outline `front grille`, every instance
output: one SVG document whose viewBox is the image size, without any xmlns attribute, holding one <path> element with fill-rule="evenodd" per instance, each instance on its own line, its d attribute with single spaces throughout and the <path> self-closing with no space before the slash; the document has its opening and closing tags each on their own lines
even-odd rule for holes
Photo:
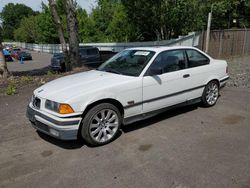
<svg viewBox="0 0 250 188">
<path fill-rule="evenodd" d="M 57 65 L 56 59 L 52 59 L 51 62 L 52 67 L 53 66 Z"/>
<path fill-rule="evenodd" d="M 40 99 L 36 97 L 34 98 L 32 103 L 35 108 L 40 109 L 41 103 L 41 99 Z"/>
</svg>

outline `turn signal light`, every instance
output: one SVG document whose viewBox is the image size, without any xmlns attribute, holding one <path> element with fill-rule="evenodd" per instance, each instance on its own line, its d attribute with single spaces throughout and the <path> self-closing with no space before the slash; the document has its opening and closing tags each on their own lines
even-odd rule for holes
<svg viewBox="0 0 250 188">
<path fill-rule="evenodd" d="M 59 110 L 58 110 L 60 114 L 65 114 L 74 113 L 74 111 L 70 105 L 66 104 L 60 104 L 59 106 Z"/>
</svg>

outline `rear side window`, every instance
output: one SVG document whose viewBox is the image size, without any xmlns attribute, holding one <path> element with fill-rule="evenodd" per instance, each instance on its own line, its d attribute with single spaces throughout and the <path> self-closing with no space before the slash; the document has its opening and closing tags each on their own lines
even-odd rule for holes
<svg viewBox="0 0 250 188">
<path fill-rule="evenodd" d="M 86 49 L 80 49 L 79 52 L 81 56 L 83 56 L 88 55 L 86 53 Z"/>
<path fill-rule="evenodd" d="M 172 72 L 184 69 L 186 68 L 186 62 L 184 54 L 184 50 L 173 50 L 169 51 L 166 51 L 159 54 L 156 58 L 152 64 L 150 68 L 161 68 L 163 73 Z"/>
<path fill-rule="evenodd" d="M 189 68 L 205 65 L 209 64 L 209 59 L 205 56 L 199 52 L 195 50 L 186 50 L 187 55 L 188 59 L 188 66 Z"/>
<path fill-rule="evenodd" d="M 95 48 L 91 49 L 87 49 L 87 55 L 98 55 L 98 50 Z"/>
</svg>

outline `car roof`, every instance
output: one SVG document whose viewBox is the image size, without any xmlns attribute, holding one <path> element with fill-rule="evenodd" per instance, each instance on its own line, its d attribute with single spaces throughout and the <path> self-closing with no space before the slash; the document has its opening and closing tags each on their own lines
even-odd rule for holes
<svg viewBox="0 0 250 188">
<path fill-rule="evenodd" d="M 175 46 L 171 47 L 167 46 L 157 46 L 153 47 L 142 47 L 130 48 L 128 49 L 135 50 L 145 50 L 157 52 L 160 52 L 168 50 L 184 49 L 196 49 L 198 48 L 187 46 Z"/>
</svg>

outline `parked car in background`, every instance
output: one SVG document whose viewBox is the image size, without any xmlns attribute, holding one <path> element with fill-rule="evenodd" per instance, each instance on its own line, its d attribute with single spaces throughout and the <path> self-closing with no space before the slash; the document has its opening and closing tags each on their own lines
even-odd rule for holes
<svg viewBox="0 0 250 188">
<path fill-rule="evenodd" d="M 101 58 L 99 50 L 97 47 L 87 46 L 83 46 L 79 48 L 80 59 L 81 63 L 88 65 L 92 64 L 97 65 L 99 65 L 101 62 Z"/>
<path fill-rule="evenodd" d="M 23 59 L 21 60 L 32 60 L 32 58 L 31 54 L 25 51 L 21 51 L 17 53 L 18 55 L 17 54 L 17 59 L 19 60 Z"/>
<path fill-rule="evenodd" d="M 91 46 L 82 46 L 79 48 L 80 60 L 83 65 L 88 65 L 96 67 L 105 61 L 109 58 L 115 54 L 113 52 L 107 53 L 109 52 L 105 52 L 103 56 L 102 53 L 103 52 L 100 52 L 98 48 Z M 62 53 L 57 53 L 53 55 L 51 59 L 51 69 L 55 71 L 65 71 L 65 63 L 62 61 L 64 60 L 63 55 Z"/>
<path fill-rule="evenodd" d="M 3 49 L 3 52 L 5 59 L 6 62 L 10 62 L 13 61 L 13 60 L 10 53 L 7 49 Z"/>
<path fill-rule="evenodd" d="M 80 135 L 89 145 L 102 145 L 111 142 L 116 136 L 122 124 L 126 124 L 150 117 L 165 110 L 175 107 L 200 102 L 205 106 L 210 107 L 216 104 L 219 97 L 219 92 L 229 78 L 227 70 L 227 61 L 214 59 L 198 49 L 191 47 L 151 47 L 149 48 L 137 48 L 127 49 L 119 53 L 104 63 L 96 70 L 75 74 L 57 79 L 42 86 L 35 90 L 27 109 L 27 116 L 35 129 L 44 133 L 60 139 L 68 140 L 77 139 Z"/>
<path fill-rule="evenodd" d="M 14 49 L 10 49 L 11 56 L 16 59 L 18 59 L 18 53 L 22 51 L 21 50 L 20 48 L 12 48 Z"/>
<path fill-rule="evenodd" d="M 10 51 L 12 48 L 12 46 L 11 45 L 7 45 L 6 47 L 5 45 L 5 49 L 10 52 Z"/>
<path fill-rule="evenodd" d="M 63 53 L 57 53 L 53 54 L 53 55 L 51 59 L 51 69 L 55 71 L 65 71 L 65 64 L 63 60 L 64 56 L 63 57 Z"/>
</svg>

